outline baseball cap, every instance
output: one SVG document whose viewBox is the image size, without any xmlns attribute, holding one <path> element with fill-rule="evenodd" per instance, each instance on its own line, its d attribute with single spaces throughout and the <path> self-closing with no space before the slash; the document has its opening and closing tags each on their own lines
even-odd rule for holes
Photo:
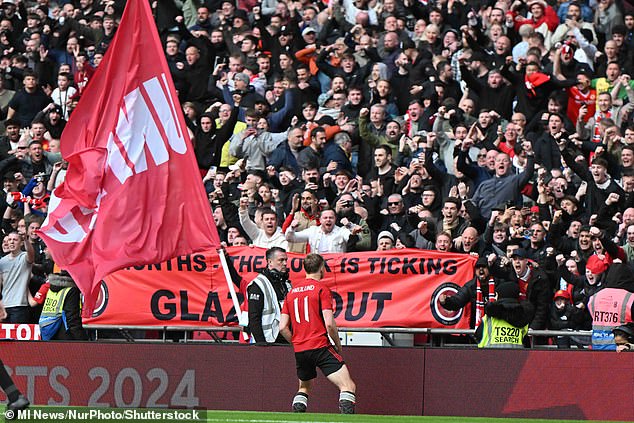
<svg viewBox="0 0 634 423">
<path fill-rule="evenodd" d="M 527 251 L 522 248 L 521 248 L 514 250 L 511 256 L 512 257 L 517 257 L 525 259 L 529 257 L 528 256 Z"/>
<path fill-rule="evenodd" d="M 596 275 L 602 273 L 607 269 L 608 265 L 596 255 L 592 255 L 588 260 L 586 265 L 586 269 L 591 270 L 589 271 Z"/>
<path fill-rule="evenodd" d="M 389 238 L 393 243 L 395 240 L 394 236 L 391 232 L 387 231 L 383 231 L 381 232 L 380 232 L 377 238 L 377 241 L 383 238 Z"/>
<path fill-rule="evenodd" d="M 316 35 L 317 31 L 312 27 L 307 27 L 302 31 L 301 35 L 304 36 L 311 33 L 315 33 Z"/>
<path fill-rule="evenodd" d="M 481 267 L 488 267 L 488 261 L 486 257 L 479 257 L 476 262 L 474 267 L 476 268 Z"/>
<path fill-rule="evenodd" d="M 284 25 L 280 27 L 280 29 L 278 35 L 291 35 L 292 33 L 292 32 L 289 26 L 285 25 Z"/>
</svg>

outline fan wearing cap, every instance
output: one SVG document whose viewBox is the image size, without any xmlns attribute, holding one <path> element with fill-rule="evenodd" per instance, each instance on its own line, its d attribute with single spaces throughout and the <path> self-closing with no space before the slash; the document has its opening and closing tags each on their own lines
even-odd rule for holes
<svg viewBox="0 0 634 423">
<path fill-rule="evenodd" d="M 634 284 L 631 267 L 620 262 L 613 263 L 607 273 L 605 281 L 605 287 L 592 296 L 588 302 L 588 310 L 592 319 L 592 349 L 603 350 L 616 350 L 613 329 L 628 322 L 634 321 Z"/>
<path fill-rule="evenodd" d="M 440 295 L 439 300 L 440 304 L 447 310 L 457 311 L 469 304 L 471 309 L 470 318 L 470 327 L 475 328 L 480 325 L 484 313 L 485 305 L 494 300 L 495 296 L 495 287 L 503 281 L 495 278 L 491 274 L 489 268 L 489 263 L 486 257 L 479 257 L 475 264 L 474 278 L 470 280 L 463 286 L 452 296 L 448 296 L 444 294 Z"/>
<path fill-rule="evenodd" d="M 582 304 L 576 306 L 572 304 L 572 297 L 570 292 L 566 290 L 558 290 L 555 294 L 550 309 L 550 318 L 549 329 L 556 330 L 586 330 L 590 328 L 585 325 L 585 318 L 587 314 Z M 570 336 L 557 336 L 555 339 L 558 348 L 570 348 L 572 344 L 580 347 L 583 346 Z"/>
<path fill-rule="evenodd" d="M 390 250 L 394 248 L 395 239 L 393 234 L 388 231 L 383 231 L 378 234 L 377 240 L 377 247 L 376 251 L 386 251 Z"/>
<path fill-rule="evenodd" d="M 581 278 L 578 281 L 573 278 L 569 281 L 577 286 L 576 287 L 574 294 L 575 301 L 579 300 L 585 304 L 587 304 L 589 298 L 600 290 L 605 286 L 606 271 L 608 267 L 607 261 L 600 259 L 595 253 L 588 258 L 585 268 L 585 276 Z"/>
<path fill-rule="evenodd" d="M 628 351 L 626 352 L 634 352 L 634 323 L 631 322 L 613 329 L 614 339 L 617 347 L 615 351 L 620 352 Z"/>
<path fill-rule="evenodd" d="M 489 301 L 484 308 L 485 314 L 481 324 L 476 330 L 475 336 L 478 341 L 478 348 L 522 348 L 528 345 L 527 337 L 529 324 L 533 318 L 534 308 L 529 302 L 519 300 L 520 294 L 518 284 L 511 282 L 503 282 L 495 288 L 495 301 Z"/>
<path fill-rule="evenodd" d="M 45 128 L 45 130 L 52 139 L 60 139 L 67 122 L 63 117 L 63 113 L 62 108 L 54 103 L 51 103 L 34 117 L 34 122 L 42 122 Z"/>
<path fill-rule="evenodd" d="M 522 248 L 517 248 L 511 254 L 511 259 L 512 269 L 509 279 L 518 285 L 519 291 L 519 299 L 526 300 L 532 304 L 535 311 L 534 318 L 530 323 L 530 328 L 539 330 L 546 329 L 550 304 L 552 300 L 552 293 L 548 277 L 542 269 L 529 263 L 529 254 Z"/>
</svg>

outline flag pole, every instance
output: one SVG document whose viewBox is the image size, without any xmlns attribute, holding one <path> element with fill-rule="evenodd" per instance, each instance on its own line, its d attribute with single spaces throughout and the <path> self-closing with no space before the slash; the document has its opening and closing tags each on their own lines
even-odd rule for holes
<svg viewBox="0 0 634 423">
<path fill-rule="evenodd" d="M 240 306 L 232 279 L 228 268 L 228 264 L 226 260 L 224 247 L 217 250 L 223 270 L 225 278 L 227 283 L 238 321 L 240 326 L 245 327 L 247 324 L 244 317 L 242 312 Z M 241 335 L 245 341 L 248 341 L 249 336 L 243 331 L 241 331 Z"/>
</svg>

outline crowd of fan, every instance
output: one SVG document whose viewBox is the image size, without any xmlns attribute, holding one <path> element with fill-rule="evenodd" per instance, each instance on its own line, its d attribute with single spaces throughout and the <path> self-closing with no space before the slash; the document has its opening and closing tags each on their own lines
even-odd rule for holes
<svg viewBox="0 0 634 423">
<path fill-rule="evenodd" d="M 190 131 L 197 161 L 222 241 L 228 245 L 281 246 L 292 252 L 343 252 L 407 248 L 430 249 L 479 255 L 475 280 L 515 280 L 520 284 L 521 296 L 535 305 L 534 329 L 589 328 L 584 302 L 602 286 L 606 269 L 615 260 L 634 259 L 634 82 L 630 78 L 634 65 L 634 10 L 627 2 L 586 0 L 569 2 L 468 0 L 331 0 L 326 2 L 262 0 L 156 0 L 152 5 L 169 67 Z M 123 9 L 124 2 L 84 0 L 69 2 L 3 0 L 0 18 L 0 106 L 4 125 L 0 145 L 0 169 L 7 198 L 0 200 L 4 254 L 17 256 L 23 239 L 35 247 L 30 291 L 35 292 L 53 267 L 45 247 L 35 233 L 46 213 L 48 193 L 63 180 L 66 165 L 58 152 L 63 128 L 111 42 Z M 23 286 L 7 284 L 6 263 L 0 262 L 4 277 L 3 298 L 17 298 L 5 307 L 28 307 L 29 293 Z M 448 309 L 476 303 L 472 284 L 460 297 L 445 300 Z M 24 288 L 23 296 L 7 292 Z M 13 231 L 21 237 L 9 243 Z"/>
</svg>

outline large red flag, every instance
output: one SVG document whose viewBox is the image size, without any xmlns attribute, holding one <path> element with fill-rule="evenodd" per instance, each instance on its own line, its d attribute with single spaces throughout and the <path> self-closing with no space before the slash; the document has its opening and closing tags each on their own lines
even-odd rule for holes
<svg viewBox="0 0 634 423">
<path fill-rule="evenodd" d="M 191 143 L 147 0 L 129 0 L 127 4 L 118 30 L 108 51 L 86 89 L 63 134 L 61 141 L 62 154 L 69 163 L 65 182 L 54 191 L 49 207 L 49 214 L 40 233 L 48 246 L 55 262 L 70 273 L 85 296 L 84 314 L 89 315 L 94 307 L 100 280 L 109 273 L 131 265 L 156 263 L 178 256 L 219 246 L 219 240 L 194 157 Z"/>
</svg>

